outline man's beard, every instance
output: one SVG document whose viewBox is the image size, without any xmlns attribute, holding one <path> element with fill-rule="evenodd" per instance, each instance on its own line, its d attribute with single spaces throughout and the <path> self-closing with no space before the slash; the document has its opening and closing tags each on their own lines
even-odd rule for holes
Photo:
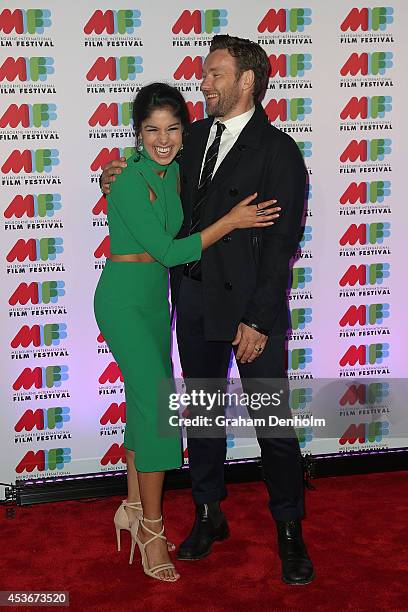
<svg viewBox="0 0 408 612">
<path fill-rule="evenodd" d="M 236 105 L 239 99 L 239 92 L 230 91 L 224 98 L 220 97 L 216 105 L 209 109 L 207 104 L 206 112 L 209 117 L 223 117 L 231 112 Z"/>
</svg>

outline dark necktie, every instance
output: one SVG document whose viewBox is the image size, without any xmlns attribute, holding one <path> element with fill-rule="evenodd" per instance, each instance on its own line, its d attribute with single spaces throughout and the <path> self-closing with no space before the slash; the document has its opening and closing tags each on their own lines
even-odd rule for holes
<svg viewBox="0 0 408 612">
<path fill-rule="evenodd" d="M 226 126 L 220 122 L 216 122 L 217 128 L 215 139 L 207 150 L 195 201 L 193 207 L 189 235 L 199 230 L 201 221 L 201 212 L 207 196 L 209 186 L 211 182 L 213 174 L 219 151 L 221 137 Z M 187 267 L 189 276 L 201 281 L 201 261 L 189 263 Z"/>
</svg>

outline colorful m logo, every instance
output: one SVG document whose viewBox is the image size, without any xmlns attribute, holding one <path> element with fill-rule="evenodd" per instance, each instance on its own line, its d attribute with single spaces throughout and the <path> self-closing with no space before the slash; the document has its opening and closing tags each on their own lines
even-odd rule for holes
<svg viewBox="0 0 408 612">
<path fill-rule="evenodd" d="M 99 383 L 102 385 L 107 383 L 107 382 L 112 384 L 119 380 L 123 383 L 123 377 L 119 367 L 116 362 L 111 362 L 105 369 L 99 378 Z"/>
<path fill-rule="evenodd" d="M 361 203 L 369 203 L 383 202 L 385 198 L 389 196 L 391 192 L 391 181 L 373 181 L 371 182 L 362 182 L 358 184 L 356 182 L 352 182 L 347 188 L 340 199 L 340 204 L 345 204 L 349 203 L 354 204 L 358 201 Z"/>
<path fill-rule="evenodd" d="M 340 360 L 338 364 L 342 367 L 349 366 L 354 366 L 357 362 L 359 365 L 374 364 L 381 364 L 385 358 L 389 357 L 389 351 L 390 345 L 387 343 L 375 343 L 368 345 L 359 345 L 361 346 L 351 345 Z"/>
<path fill-rule="evenodd" d="M 368 442 L 376 443 L 381 442 L 382 439 L 389 434 L 389 423 L 386 421 L 374 421 L 367 423 L 362 423 L 358 425 L 352 424 L 348 427 L 339 440 L 340 445 L 344 445 L 347 443 L 353 445 L 357 441 L 361 444 Z"/>
<path fill-rule="evenodd" d="M 66 464 L 71 462 L 71 448 L 57 448 L 55 449 L 32 451 L 28 451 L 16 467 L 16 472 L 21 473 L 25 471 L 32 472 L 35 470 L 41 471 L 63 469 Z"/>
<path fill-rule="evenodd" d="M 385 157 L 391 153 L 391 146 L 392 142 L 390 138 L 383 139 L 361 140 L 362 141 L 352 140 L 340 156 L 340 161 L 344 163 L 348 161 L 353 162 L 359 160 L 363 162 L 366 161 L 371 161 L 384 160 Z"/>
<path fill-rule="evenodd" d="M 340 113 L 340 118 L 344 120 L 349 119 L 355 119 L 359 117 L 363 119 L 371 118 L 373 119 L 380 118 L 384 118 L 385 114 L 392 110 L 392 96 L 374 96 L 370 97 L 364 96 L 359 99 L 356 97 L 352 97 Z"/>
<path fill-rule="evenodd" d="M 382 52 L 362 53 L 352 53 L 341 68 L 340 72 L 341 76 L 345 76 L 349 75 L 355 76 L 360 73 L 363 75 L 384 75 L 389 68 L 393 67 L 393 52 Z"/>
<path fill-rule="evenodd" d="M 110 237 L 111 236 L 107 235 L 95 250 L 94 253 L 95 258 L 99 259 L 100 258 L 104 257 L 106 258 L 110 256 Z"/>
<path fill-rule="evenodd" d="M 19 285 L 9 299 L 9 305 L 14 306 L 17 304 L 21 304 L 25 305 L 29 301 L 33 304 L 40 304 L 57 303 L 60 297 L 65 296 L 65 285 L 64 281 L 44 281 L 42 282 L 33 282 L 28 285 L 24 282 Z"/>
<path fill-rule="evenodd" d="M 98 125 L 105 126 L 109 123 L 114 126 L 123 125 L 129 125 L 133 123 L 132 114 L 132 103 L 128 102 L 122 103 L 111 103 L 108 105 L 105 103 L 101 103 L 91 116 L 88 122 L 91 127 Z"/>
<path fill-rule="evenodd" d="M 194 57 L 186 56 L 182 61 L 178 67 L 175 71 L 173 75 L 174 79 L 178 80 L 182 79 L 186 79 L 188 80 L 194 77 L 198 80 L 202 79 L 203 56 L 198 56 Z"/>
<path fill-rule="evenodd" d="M 39 149 L 35 150 L 23 150 L 25 151 L 13 150 L 2 166 L 1 171 L 6 174 L 10 172 L 17 173 L 23 171 L 27 173 L 37 172 L 40 173 L 45 172 L 47 173 L 52 171 L 54 166 L 58 165 L 60 163 L 59 156 L 59 151 L 56 149 Z"/>
<path fill-rule="evenodd" d="M 390 305 L 387 303 L 380 303 L 378 304 L 364 304 L 357 307 L 356 305 L 351 305 L 341 319 L 340 318 L 339 324 L 343 327 L 347 325 L 354 326 L 358 323 L 360 325 L 375 325 L 383 323 L 384 319 L 390 317 Z"/>
<path fill-rule="evenodd" d="M 8 262 L 12 262 L 16 260 L 22 262 L 28 258 L 31 261 L 42 261 L 55 260 L 59 254 L 63 253 L 63 239 L 58 237 L 52 238 L 44 238 L 36 239 L 32 238 L 26 241 L 22 239 L 19 239 L 10 251 L 6 257 Z"/>
<path fill-rule="evenodd" d="M 347 285 L 353 286 L 357 284 L 362 285 L 380 285 L 383 283 L 384 279 L 390 276 L 390 263 L 374 263 L 370 264 L 360 264 L 358 267 L 352 263 L 338 283 L 343 287 Z"/>
<path fill-rule="evenodd" d="M 107 451 L 101 459 L 100 463 L 104 466 L 110 463 L 116 465 L 120 460 L 124 464 L 126 463 L 125 450 L 123 444 L 119 445 L 115 442 Z"/>
<path fill-rule="evenodd" d="M 283 8 L 279 9 L 270 9 L 258 25 L 258 30 L 261 34 L 266 31 L 271 32 L 278 30 L 281 32 L 303 32 L 306 26 L 310 25 L 312 21 L 311 16 L 312 12 L 310 8 L 296 8 L 288 9 Z"/>
<path fill-rule="evenodd" d="M 99 152 L 97 156 L 92 163 L 90 167 L 92 171 L 97 171 L 103 168 L 110 161 L 118 159 L 123 156 L 127 159 L 134 153 L 134 147 L 127 147 L 123 149 L 117 147 L 110 150 L 108 148 L 104 148 Z"/>
<path fill-rule="evenodd" d="M 289 55 L 285 54 L 281 54 L 277 56 L 273 54 L 269 56 L 270 67 L 271 67 L 270 77 L 274 77 L 277 75 L 284 77 L 288 76 L 293 77 L 299 77 L 304 76 L 306 71 L 311 70 L 312 66 L 311 62 L 312 58 L 311 54 L 302 54 L 293 54 Z"/>
<path fill-rule="evenodd" d="M 18 78 L 21 82 L 26 81 L 46 81 L 49 75 L 55 73 L 54 64 L 54 59 L 51 57 L 33 57 L 29 58 L 21 57 L 17 58 L 9 57 L 8 56 L 0 67 L 0 81 L 6 80 L 10 82 Z"/>
<path fill-rule="evenodd" d="M 19 106 L 15 104 L 11 104 L 0 119 L 0 128 L 4 128 L 8 126 L 15 128 L 20 124 L 24 127 L 49 127 L 50 121 L 54 121 L 57 117 L 55 104 L 47 104 L 40 103 L 36 104 L 23 104 Z"/>
<path fill-rule="evenodd" d="M 114 403 L 111 404 L 102 416 L 100 420 L 100 425 L 115 424 L 119 421 L 125 424 L 126 420 L 126 402 L 121 402 L 120 404 Z"/>
<path fill-rule="evenodd" d="M 190 121 L 193 122 L 196 120 L 200 120 L 206 118 L 207 116 L 205 110 L 204 103 L 200 101 L 196 102 L 187 101 L 187 106 L 189 113 Z"/>
<path fill-rule="evenodd" d="M 393 17 L 394 9 L 391 7 L 358 8 L 354 7 L 348 14 L 342 23 L 340 27 L 343 32 L 348 30 L 355 31 L 359 29 L 363 31 L 371 31 L 386 30 L 387 26 L 393 22 Z"/>
<path fill-rule="evenodd" d="M 34 325 L 30 328 L 28 325 L 24 325 L 15 336 L 11 342 L 11 347 L 15 349 L 21 346 L 25 348 L 32 344 L 37 347 L 44 346 L 58 346 L 61 340 L 67 339 L 67 325 L 64 323 L 49 323 L 51 324 Z"/>
<path fill-rule="evenodd" d="M 369 384 L 350 385 L 339 401 L 340 406 L 349 405 L 354 406 L 357 402 L 361 405 L 371 404 L 370 405 L 382 402 L 384 398 L 389 395 L 389 383 L 367 383 Z"/>
<path fill-rule="evenodd" d="M 384 222 L 382 223 L 361 224 L 358 226 L 355 224 L 351 224 L 340 239 L 339 243 L 342 247 L 348 244 L 353 245 L 357 243 L 362 245 L 369 244 L 379 244 L 383 243 L 384 239 L 389 237 L 391 235 L 389 222 Z"/>
<path fill-rule="evenodd" d="M 143 73 L 143 58 L 139 56 L 125 56 L 121 57 L 108 57 L 110 58 L 98 57 L 86 75 L 86 79 L 89 81 L 97 80 L 102 81 L 108 78 L 110 81 L 123 80 L 121 81 L 131 80 L 135 80 L 137 75 Z"/>
<path fill-rule="evenodd" d="M 59 429 L 63 428 L 64 424 L 70 420 L 70 409 L 67 407 L 51 407 L 53 408 L 42 409 L 38 409 L 34 411 L 30 409 L 26 410 L 17 423 L 14 428 L 16 432 L 27 431 L 31 431 L 34 427 L 38 430 L 53 429 Z"/>
<path fill-rule="evenodd" d="M 11 33 L 14 30 L 16 34 L 43 34 L 45 29 L 51 26 L 51 11 L 47 9 L 16 9 L 12 11 L 9 9 L 4 9 L 0 14 L 0 32 L 7 34 Z"/>
<path fill-rule="evenodd" d="M 270 121 L 273 122 L 278 119 L 281 121 L 303 121 L 307 115 L 311 114 L 312 110 L 312 102 L 311 98 L 293 98 L 291 99 L 282 99 L 278 100 L 274 99 L 270 100 L 265 107 L 265 111 Z"/>
<path fill-rule="evenodd" d="M 172 32 L 177 35 L 181 32 L 188 34 L 193 30 L 195 34 L 207 33 L 208 34 L 218 34 L 222 29 L 228 25 L 228 21 L 227 17 L 228 13 L 226 9 L 215 9 L 197 10 L 199 9 L 193 11 L 185 10 L 183 12 L 172 27 Z"/>
<path fill-rule="evenodd" d="M 17 378 L 13 385 L 13 389 L 17 391 L 22 388 L 27 390 L 34 386 L 36 389 L 45 388 L 49 388 L 60 387 L 63 381 L 67 381 L 69 377 L 68 372 L 68 366 L 57 366 L 37 367 L 33 369 L 29 368 L 25 368 Z"/>
<path fill-rule="evenodd" d="M 88 35 L 93 33 L 98 34 L 105 32 L 108 34 L 133 34 L 136 28 L 141 27 L 141 11 L 137 9 L 131 9 L 109 10 L 103 11 L 99 9 L 95 11 L 86 24 L 84 28 L 84 33 Z"/>
</svg>

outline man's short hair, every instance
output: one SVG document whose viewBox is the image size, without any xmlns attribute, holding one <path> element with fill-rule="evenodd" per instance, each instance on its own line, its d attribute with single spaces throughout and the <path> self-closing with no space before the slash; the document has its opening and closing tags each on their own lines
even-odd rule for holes
<svg viewBox="0 0 408 612">
<path fill-rule="evenodd" d="M 254 72 L 255 79 L 254 83 L 253 96 L 255 102 L 262 99 L 266 90 L 270 73 L 270 63 L 267 55 L 264 49 L 258 44 L 250 40 L 228 35 L 217 35 L 213 37 L 210 48 L 210 53 L 220 49 L 226 49 L 235 58 L 239 77 L 244 71 L 251 70 Z"/>
</svg>

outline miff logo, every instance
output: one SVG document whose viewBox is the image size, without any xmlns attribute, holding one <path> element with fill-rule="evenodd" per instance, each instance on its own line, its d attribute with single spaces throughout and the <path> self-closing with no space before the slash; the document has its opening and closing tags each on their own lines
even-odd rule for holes
<svg viewBox="0 0 408 612">
<path fill-rule="evenodd" d="M 57 116 L 56 110 L 57 106 L 54 104 L 47 104 L 40 103 L 36 104 L 23 104 L 19 106 L 15 104 L 11 104 L 0 119 L 0 127 L 4 128 L 8 126 L 15 128 L 20 124 L 24 127 L 49 127 L 51 121 L 56 120 Z"/>
<path fill-rule="evenodd" d="M 387 303 L 380 303 L 376 304 L 363 304 L 359 306 L 351 305 L 339 321 L 340 326 L 355 326 L 356 324 L 363 325 L 375 325 L 383 323 L 384 319 L 389 318 L 390 314 L 390 305 Z"/>
<path fill-rule="evenodd" d="M 343 406 L 348 405 L 354 406 L 357 402 L 361 405 L 371 404 L 370 405 L 382 402 L 389 394 L 389 383 L 379 383 L 363 383 L 358 385 L 354 384 L 350 385 L 339 401 L 339 405 Z"/>
<path fill-rule="evenodd" d="M 100 151 L 92 163 L 90 167 L 92 171 L 96 171 L 101 169 L 110 161 L 118 159 L 123 156 L 127 159 L 134 153 L 134 147 L 126 147 L 122 149 L 117 147 L 112 149 L 104 148 Z"/>
<path fill-rule="evenodd" d="M 26 410 L 14 427 L 16 432 L 26 431 L 30 431 L 34 428 L 40 431 L 47 429 L 61 429 L 66 422 L 70 421 L 70 409 L 67 407 L 52 407 L 45 409 L 37 409 L 34 411 L 30 409 Z"/>
<path fill-rule="evenodd" d="M 114 383 L 118 380 L 123 381 L 123 377 L 118 365 L 116 362 L 111 362 L 105 369 L 99 378 L 99 383 L 103 385 L 107 383 Z"/>
<path fill-rule="evenodd" d="M 390 263 L 373 263 L 371 264 L 361 264 L 357 267 L 356 265 L 352 264 L 347 270 L 338 283 L 343 287 L 347 285 L 353 286 L 357 284 L 361 286 L 368 285 L 381 285 L 385 279 L 390 276 Z"/>
<path fill-rule="evenodd" d="M 258 30 L 261 34 L 266 31 L 271 32 L 278 30 L 281 32 L 303 32 L 306 26 L 310 25 L 312 21 L 312 10 L 309 8 L 296 8 L 288 9 L 282 8 L 280 9 L 270 9 L 258 25 Z"/>
<path fill-rule="evenodd" d="M 340 203 L 344 205 L 348 203 L 354 204 L 358 201 L 363 204 L 370 202 L 371 203 L 383 202 L 386 197 L 390 196 L 391 192 L 391 181 L 373 181 L 371 182 L 359 182 L 361 183 L 352 182 L 347 188 L 340 198 Z"/>
<path fill-rule="evenodd" d="M 312 156 L 312 142 L 310 141 L 297 141 L 296 143 L 301 153 L 304 158 L 307 158 Z"/>
<path fill-rule="evenodd" d="M 270 76 L 274 77 L 278 74 L 282 77 L 288 76 L 293 77 L 297 77 L 304 76 L 305 72 L 312 69 L 312 58 L 311 54 L 305 54 L 281 54 L 277 56 L 273 54 L 269 56 L 269 60 L 271 69 Z"/>
<path fill-rule="evenodd" d="M 313 352 L 311 348 L 295 348 L 297 349 L 288 350 L 288 369 L 294 370 L 303 369 L 307 368 L 305 367 L 312 362 L 312 356 Z"/>
<path fill-rule="evenodd" d="M 65 465 L 71 462 L 71 448 L 56 448 L 54 449 L 32 451 L 28 451 L 16 467 L 16 472 L 21 473 L 25 471 L 29 472 L 33 472 L 35 469 L 39 471 L 45 471 L 50 470 L 63 469 Z"/>
<path fill-rule="evenodd" d="M 22 326 L 11 342 L 11 347 L 15 349 L 21 346 L 25 348 L 31 344 L 36 347 L 45 346 L 58 346 L 62 340 L 67 339 L 67 325 L 64 323 L 48 323 L 50 324 L 33 325 L 31 328 L 27 325 Z"/>
<path fill-rule="evenodd" d="M 187 106 L 189 113 L 190 121 L 193 122 L 196 120 L 201 120 L 207 117 L 204 104 L 202 101 L 195 102 L 187 101 Z"/>
<path fill-rule="evenodd" d="M 100 419 L 100 425 L 115 424 L 119 421 L 125 424 L 126 420 L 126 402 L 121 402 L 120 404 L 116 403 L 111 403 L 107 410 L 105 412 Z"/>
<path fill-rule="evenodd" d="M 107 236 L 106 236 L 95 250 L 94 253 L 95 258 L 99 259 L 100 258 L 104 257 L 106 258 L 110 256 L 110 239 L 109 235 Z"/>
<path fill-rule="evenodd" d="M 304 448 L 313 438 L 313 434 L 312 429 L 311 427 L 301 427 L 299 428 L 295 428 L 295 430 L 299 443 L 300 448 Z"/>
<path fill-rule="evenodd" d="M 99 57 L 88 71 L 86 77 L 88 81 L 92 81 L 96 79 L 102 81 L 108 78 L 110 81 L 123 80 L 121 81 L 131 80 L 135 80 L 137 75 L 143 73 L 143 58 L 139 56 L 124 56 L 120 57 L 108 57 L 110 58 Z"/>
<path fill-rule="evenodd" d="M 303 289 L 308 282 L 309 284 L 312 280 L 312 267 L 297 267 L 292 269 L 292 289 Z"/>
<path fill-rule="evenodd" d="M 55 72 L 54 65 L 54 59 L 51 57 L 33 57 L 29 58 L 21 57 L 15 58 L 9 57 L 8 56 L 0 67 L 0 81 L 6 80 L 10 82 L 18 78 L 21 82 L 26 81 L 46 81 L 49 75 L 53 74 Z"/>
<path fill-rule="evenodd" d="M 104 466 L 110 463 L 116 465 L 120 460 L 124 465 L 126 462 L 126 458 L 125 453 L 124 444 L 118 445 L 120 444 L 115 443 L 111 445 L 111 446 L 100 460 L 100 464 Z"/>
<path fill-rule="evenodd" d="M 62 207 L 60 194 L 31 194 L 26 196 L 16 195 L 6 209 L 4 213 L 5 218 L 9 219 L 12 217 L 20 218 L 24 215 L 30 218 L 39 217 L 52 217 L 56 210 L 60 210 Z"/>
<path fill-rule="evenodd" d="M 228 13 L 226 9 L 213 9 L 201 10 L 197 9 L 192 11 L 188 10 L 184 10 L 173 26 L 171 31 L 175 34 L 182 32 L 186 35 L 192 31 L 196 34 L 206 33 L 209 34 L 218 34 L 222 29 L 228 25 L 228 21 L 227 17 Z"/>
<path fill-rule="evenodd" d="M 340 72 L 341 76 L 345 76 L 350 75 L 354 76 L 360 73 L 362 75 L 371 75 L 375 76 L 380 75 L 384 75 L 388 69 L 393 67 L 393 52 L 382 52 L 362 53 L 352 53 L 341 68 Z"/>
<path fill-rule="evenodd" d="M 22 388 L 27 390 L 34 386 L 36 389 L 60 387 L 62 383 L 69 379 L 68 370 L 68 366 L 62 365 L 64 366 L 54 365 L 56 366 L 37 367 L 33 369 L 29 368 L 25 368 L 17 378 L 13 384 L 13 389 L 16 391 Z"/>
<path fill-rule="evenodd" d="M 354 366 L 357 362 L 359 365 L 374 364 L 381 364 L 385 358 L 389 357 L 389 351 L 390 345 L 387 343 L 375 343 L 368 345 L 359 345 L 361 346 L 351 345 L 340 360 L 338 364 L 342 367 L 349 365 Z"/>
<path fill-rule="evenodd" d="M 129 125 L 133 123 L 132 114 L 132 103 L 128 102 L 122 103 L 112 103 L 108 104 L 104 103 L 99 104 L 98 108 L 94 112 L 88 121 L 89 125 L 93 127 L 97 125 L 105 126 L 109 123 L 114 126 L 123 125 Z"/>
<path fill-rule="evenodd" d="M 371 118 L 373 119 L 380 118 L 384 118 L 386 113 L 390 112 L 392 109 L 392 96 L 375 96 L 369 97 L 365 96 L 360 98 L 352 97 L 340 113 L 340 118 L 344 120 L 349 119 L 355 119 L 359 117 L 363 119 Z"/>
<path fill-rule="evenodd" d="M 375 442 L 381 442 L 381 440 L 389 434 L 389 423 L 386 421 L 372 421 L 374 422 L 362 423 L 358 425 L 352 424 L 348 427 L 339 440 L 340 445 L 348 444 L 352 445 L 358 442 L 362 444 L 368 442 L 374 443 Z"/>
<path fill-rule="evenodd" d="M 194 77 L 198 80 L 202 80 L 202 70 L 204 57 L 200 56 L 192 57 L 187 55 L 181 62 L 175 71 L 173 75 L 174 79 L 179 80 L 184 79 L 188 80 Z"/>
<path fill-rule="evenodd" d="M 43 34 L 45 29 L 51 26 L 51 11 L 47 9 L 16 9 L 12 11 L 9 9 L 4 9 L 0 14 L 0 32 L 2 31 L 7 34 L 11 33 L 13 30 L 17 34 Z"/>
<path fill-rule="evenodd" d="M 359 160 L 363 162 L 366 161 L 371 161 L 384 160 L 385 157 L 391 153 L 391 146 L 392 142 L 390 138 L 383 139 L 361 140 L 362 141 L 352 140 L 340 156 L 340 161 L 344 163 L 348 161 L 353 162 Z"/>
<path fill-rule="evenodd" d="M 291 326 L 293 330 L 298 330 L 298 329 L 302 330 L 312 322 L 312 308 L 297 308 L 295 309 L 291 309 Z"/>
<path fill-rule="evenodd" d="M 28 301 L 34 304 L 40 304 L 57 303 L 60 297 L 65 296 L 65 285 L 64 281 L 44 281 L 42 282 L 33 282 L 28 285 L 27 283 L 23 282 L 16 288 L 9 300 L 9 304 L 12 306 L 19 304 L 25 305 Z"/>
<path fill-rule="evenodd" d="M 137 9 L 130 9 L 108 10 L 104 12 L 98 8 L 93 14 L 83 29 L 85 34 L 100 34 L 104 32 L 108 34 L 132 34 L 135 30 L 137 28 L 141 26 L 141 11 Z"/>
<path fill-rule="evenodd" d="M 351 224 L 340 239 L 339 243 L 342 247 L 348 244 L 353 245 L 357 243 L 362 245 L 371 244 L 380 244 L 384 242 L 384 239 L 390 237 L 391 233 L 390 228 L 391 227 L 389 222 L 381 222 L 379 223 L 369 223 L 365 224 L 363 223 L 357 226 L 356 224 Z"/>
<path fill-rule="evenodd" d="M 340 27 L 343 32 L 348 30 L 355 31 L 359 29 L 363 31 L 371 31 L 386 30 L 387 26 L 393 22 L 393 17 L 394 9 L 391 7 L 356 8 L 355 6 L 348 14 L 342 23 Z"/>
<path fill-rule="evenodd" d="M 292 410 L 300 409 L 304 409 L 312 400 L 313 395 L 312 388 L 295 388 L 290 391 L 289 401 L 289 405 Z"/>
<path fill-rule="evenodd" d="M 307 242 L 310 242 L 312 239 L 312 226 L 305 225 L 304 229 L 303 234 L 301 239 L 299 243 L 300 248 L 304 248 Z"/>
<path fill-rule="evenodd" d="M 64 251 L 63 246 L 63 239 L 59 237 L 53 237 L 51 238 L 44 238 L 36 239 L 32 238 L 27 240 L 19 239 L 7 254 L 6 259 L 9 262 L 17 261 L 21 262 L 27 259 L 31 261 L 43 261 L 54 260 Z"/>
<path fill-rule="evenodd" d="M 60 163 L 59 156 L 59 151 L 56 149 L 38 149 L 34 150 L 22 150 L 24 151 L 14 150 L 8 157 L 1 167 L 1 171 L 6 174 L 10 172 L 17 173 L 23 171 L 26 173 L 39 172 L 37 173 L 51 172 L 55 166 Z"/>
<path fill-rule="evenodd" d="M 106 198 L 103 194 L 96 203 L 92 209 L 92 214 L 97 215 L 102 214 L 107 215 L 107 202 Z"/>
<path fill-rule="evenodd" d="M 270 121 L 272 122 L 278 119 L 281 121 L 303 121 L 307 115 L 311 114 L 312 110 L 312 102 L 311 98 L 299 98 L 285 99 L 286 98 L 278 100 L 272 98 L 265 107 L 265 111 Z"/>
</svg>

